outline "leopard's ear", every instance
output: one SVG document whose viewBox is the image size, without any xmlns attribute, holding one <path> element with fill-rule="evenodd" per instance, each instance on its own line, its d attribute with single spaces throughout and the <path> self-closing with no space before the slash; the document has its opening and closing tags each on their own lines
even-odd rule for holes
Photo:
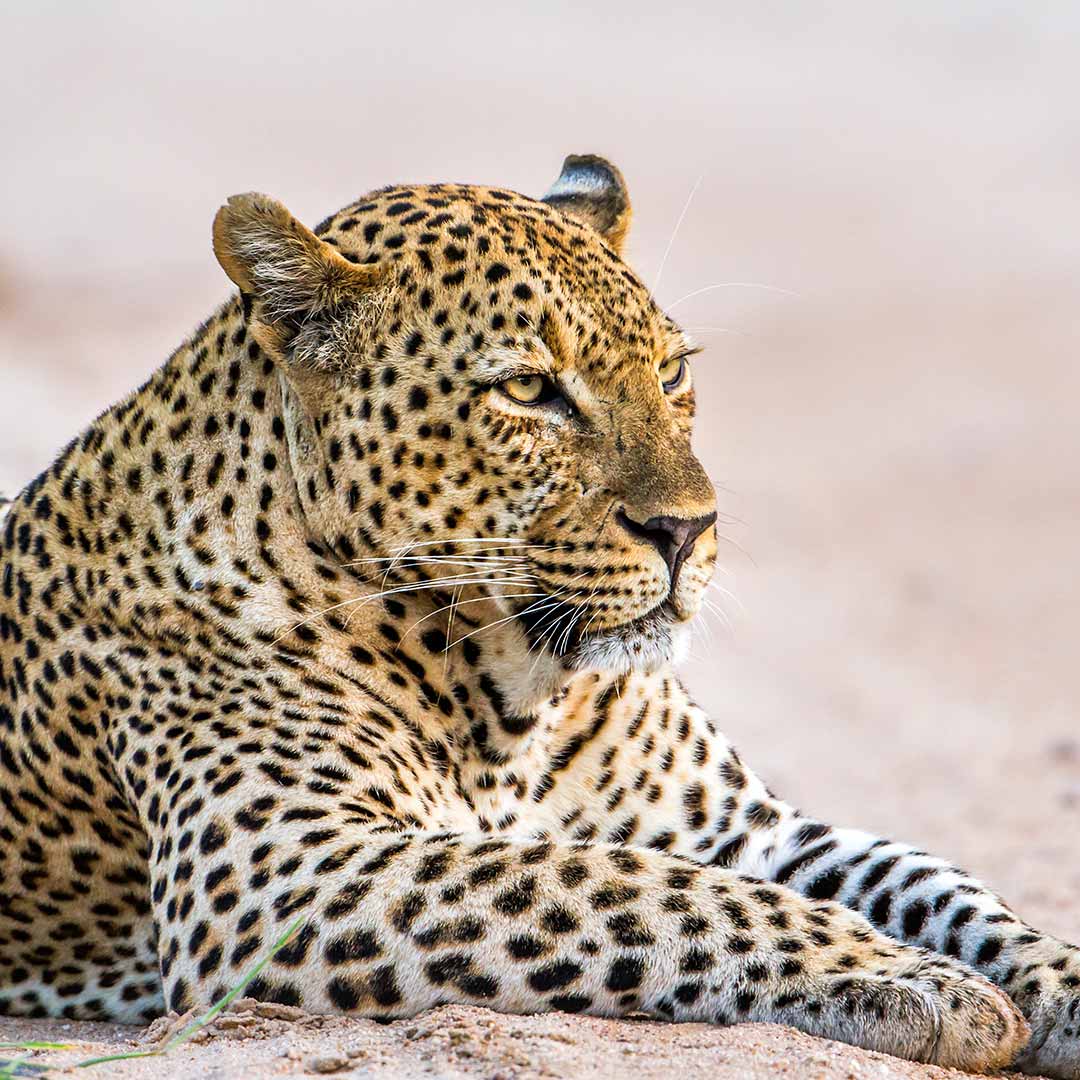
<svg viewBox="0 0 1080 1080">
<path fill-rule="evenodd" d="M 542 201 L 587 224 L 597 231 L 614 251 L 621 255 L 631 220 L 631 204 L 625 182 L 618 168 L 601 156 L 591 155 L 571 155 L 566 158 L 559 176 Z"/>
<path fill-rule="evenodd" d="M 255 306 L 259 320 L 268 324 L 301 322 L 308 316 L 337 309 L 362 296 L 382 281 L 386 270 L 376 265 L 355 265 L 294 218 L 281 203 L 262 193 L 235 195 L 218 211 L 213 224 L 213 248 L 224 271 Z"/>
</svg>

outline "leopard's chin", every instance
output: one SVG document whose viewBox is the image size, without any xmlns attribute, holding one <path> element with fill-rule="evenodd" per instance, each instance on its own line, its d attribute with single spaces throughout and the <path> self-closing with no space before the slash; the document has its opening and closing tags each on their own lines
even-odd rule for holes
<svg viewBox="0 0 1080 1080">
<path fill-rule="evenodd" d="M 688 652 L 691 619 L 697 608 L 687 613 L 670 596 L 642 614 L 617 625 L 583 630 L 581 625 L 590 626 L 590 619 L 574 618 L 575 609 L 566 604 L 564 610 L 550 601 L 530 604 L 514 614 L 529 654 L 536 654 L 529 670 L 534 673 L 546 671 L 549 677 L 539 680 L 546 685 L 572 673 L 589 671 L 617 675 L 636 673 L 649 674 L 682 661 Z"/>
<path fill-rule="evenodd" d="M 666 666 L 679 663 L 686 655 L 689 643 L 689 623 L 679 618 L 669 603 L 665 601 L 645 614 L 619 626 L 608 628 L 589 635 L 576 642 L 574 648 L 563 657 L 564 665 L 576 671 L 601 671 L 616 675 L 634 673 L 650 674 Z"/>
</svg>

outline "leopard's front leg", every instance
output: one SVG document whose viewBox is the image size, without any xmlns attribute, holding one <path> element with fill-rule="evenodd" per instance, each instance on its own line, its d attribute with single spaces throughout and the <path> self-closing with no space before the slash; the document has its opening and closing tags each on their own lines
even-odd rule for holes
<svg viewBox="0 0 1080 1080">
<path fill-rule="evenodd" d="M 375 1017 L 406 1016 L 445 1002 L 474 1003 L 513 1013 L 565 1010 L 611 1016 L 639 1010 L 673 1020 L 725 1023 L 748 1020 L 778 1021 L 821 1035 L 916 1060 L 981 1070 L 1005 1065 L 1024 1047 L 1028 1029 L 1006 996 L 987 982 L 942 958 L 889 941 L 849 910 L 716 868 L 698 868 L 663 854 L 604 845 L 578 846 L 443 834 L 366 834 L 320 819 L 315 829 L 284 814 L 274 825 L 272 849 L 217 819 L 196 829 L 202 856 L 192 874 L 183 855 L 161 870 L 166 880 L 183 880 L 177 894 L 168 888 L 160 904 L 162 964 L 168 1002 L 177 1009 L 210 1002 L 235 981 L 298 914 L 308 918 L 301 932 L 277 957 L 250 991 L 322 1012 L 353 1012 Z"/>
<path fill-rule="evenodd" d="M 834 901 L 860 912 L 882 933 L 903 942 L 924 947 L 977 970 L 1006 990 L 1030 1021 L 1034 1036 L 1020 1063 L 1027 1071 L 1080 1079 L 1080 951 L 1024 924 L 990 889 L 946 861 L 906 845 L 887 841 L 860 830 L 833 827 L 805 816 L 771 794 L 673 676 L 662 674 L 598 683 L 586 690 L 591 702 L 577 701 L 574 715 L 580 718 L 556 756 L 566 768 L 536 782 L 531 797 L 570 839 L 615 839 L 769 879 L 816 901 Z"/>
<path fill-rule="evenodd" d="M 773 803 L 777 823 L 758 835 L 748 835 L 740 867 L 791 887 L 810 897 L 834 899 L 863 913 L 878 929 L 900 940 L 925 947 L 962 961 L 1005 989 L 1030 1022 L 1033 1037 L 1017 1065 L 1027 1072 L 1071 1079 L 1080 1078 L 1080 949 L 1034 930 L 1015 915 L 992 890 L 945 861 L 904 844 L 886 841 L 859 830 L 832 827 L 803 817 L 782 804 Z"/>
</svg>

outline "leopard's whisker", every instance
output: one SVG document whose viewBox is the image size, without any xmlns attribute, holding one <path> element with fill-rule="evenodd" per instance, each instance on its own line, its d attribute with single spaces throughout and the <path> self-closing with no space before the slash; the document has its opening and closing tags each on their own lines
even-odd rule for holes
<svg viewBox="0 0 1080 1080">
<path fill-rule="evenodd" d="M 538 607 L 543 601 L 538 601 L 519 612 L 515 612 L 508 616 L 487 624 L 474 630 L 458 639 L 448 644 L 447 649 L 483 631 L 503 624 L 530 612 Z M 584 572 L 574 577 L 564 586 L 554 593 L 545 593 L 545 599 L 554 600 L 567 591 L 573 582 L 588 573 Z"/>
<path fill-rule="evenodd" d="M 680 229 L 687 214 L 694 197 L 704 179 L 704 174 L 700 174 L 693 184 L 673 229 L 659 264 L 651 292 L 656 293 L 659 287 L 663 272 Z"/>
<path fill-rule="evenodd" d="M 734 603 L 741 611 L 745 611 L 744 605 L 738 596 L 730 590 L 726 588 L 716 581 L 710 581 L 707 585 L 705 599 L 709 590 L 714 590 L 722 596 Z"/>
<path fill-rule="evenodd" d="M 421 624 L 453 606 L 453 603 L 444 605 L 424 615 L 411 626 L 402 636 L 402 641 Z M 545 592 L 531 592 L 509 593 L 500 594 L 500 598 L 522 598 L 547 596 Z M 458 607 L 492 600 L 492 596 L 485 595 L 477 597 L 455 602 Z"/>
<path fill-rule="evenodd" d="M 699 612 L 699 617 L 706 611 L 716 616 L 723 624 L 728 631 L 733 631 L 734 627 L 726 612 L 706 596 L 702 596 L 702 612 Z M 702 620 L 700 625 L 707 626 L 707 620 Z"/>
<path fill-rule="evenodd" d="M 532 542 L 525 538 L 505 537 L 462 537 L 454 536 L 435 540 L 419 541 L 403 545 L 401 550 L 413 550 L 432 546 L 462 544 L 466 543 L 508 545 L 520 548 L 543 548 L 552 549 L 566 547 L 561 544 L 548 544 L 537 542 Z"/>
<path fill-rule="evenodd" d="M 583 606 L 587 609 L 592 602 L 599 588 L 606 578 L 610 576 L 609 571 L 604 571 L 597 575 L 597 579 L 594 583 L 592 588 Z M 592 625 L 601 616 L 601 612 L 598 608 L 590 617 L 581 631 L 579 636 L 579 640 L 584 639 Z"/>
<path fill-rule="evenodd" d="M 708 619 L 704 618 L 707 609 L 703 606 L 695 616 L 691 623 L 691 632 L 700 631 L 705 640 L 706 647 L 711 647 L 712 641 L 712 628 Z"/>
<path fill-rule="evenodd" d="M 601 616 L 601 612 L 597 609 L 587 622 L 581 633 L 583 639 L 587 636 L 593 625 Z"/>
<path fill-rule="evenodd" d="M 431 577 L 423 576 L 419 580 L 410 582 L 407 578 L 397 576 L 394 585 L 421 584 L 430 584 L 437 585 L 440 581 L 449 580 L 454 576 L 477 575 L 478 580 L 482 580 L 481 574 L 490 574 L 501 580 L 510 581 L 523 585 L 527 585 L 536 581 L 535 575 L 515 567 L 494 566 L 490 568 L 479 568 L 474 571 L 463 570 L 446 577 Z M 364 585 L 380 580 L 380 589 L 386 589 L 385 575 L 381 573 L 356 576 L 356 580 Z"/>
<path fill-rule="evenodd" d="M 545 653 L 543 642 L 543 636 L 531 645 L 526 655 L 535 649 L 536 654 L 528 672 L 530 678 Z M 566 613 L 559 615 L 554 624 L 552 630 L 557 630 L 559 625 L 566 616 Z"/>
<path fill-rule="evenodd" d="M 450 612 L 447 624 L 446 638 L 448 641 L 452 639 L 455 618 L 459 605 L 461 589 L 457 588 L 452 596 L 451 601 Z M 449 661 L 449 651 L 444 651 L 443 670 L 444 681 L 445 679 Z"/>
<path fill-rule="evenodd" d="M 444 565 L 456 565 L 475 566 L 507 564 L 514 566 L 526 567 L 530 564 L 527 559 L 513 556 L 492 555 L 474 556 L 410 556 L 398 561 L 399 565 L 421 566 L 425 564 Z M 382 558 L 359 560 L 348 565 L 377 564 L 394 561 Z"/>
<path fill-rule="evenodd" d="M 357 609 L 370 602 L 397 594 L 447 588 L 457 585 L 493 585 L 497 584 L 518 585 L 528 584 L 527 580 L 507 577 L 495 578 L 482 576 L 482 572 L 478 571 L 473 574 L 466 574 L 442 578 L 437 578 L 430 581 L 406 584 L 368 596 L 355 598 L 354 602 L 359 601 L 346 619 L 346 627 Z"/>
<path fill-rule="evenodd" d="M 581 590 L 569 596 L 559 600 L 552 611 L 545 615 L 538 625 L 542 626 L 547 619 L 554 619 L 552 623 L 535 641 L 530 644 L 527 654 L 535 648 L 538 653 L 530 669 L 530 677 L 541 657 L 545 641 L 553 640 L 563 620 L 574 615 L 576 611 L 581 610 L 572 605 L 571 601 L 582 595 Z M 568 610 L 560 613 L 559 609 L 564 607 Z"/>
<path fill-rule="evenodd" d="M 510 615 L 495 621 L 486 624 L 472 631 L 453 641 L 448 643 L 447 650 L 453 647 L 467 639 L 486 630 L 495 628 L 519 617 L 523 612 L 515 612 Z"/>
<path fill-rule="evenodd" d="M 716 536 L 718 542 L 722 541 L 733 547 L 749 561 L 753 566 L 757 566 L 756 562 L 751 554 L 743 546 L 733 539 L 723 534 L 717 532 Z"/>
<path fill-rule="evenodd" d="M 578 606 L 574 617 L 568 625 L 561 638 L 556 646 L 556 651 L 561 652 L 569 642 L 569 637 L 576 625 L 580 622 L 587 610 L 585 606 Z"/>
<path fill-rule="evenodd" d="M 746 282 L 721 282 L 707 285 L 697 289 L 672 302 L 667 303 L 663 306 L 669 310 L 691 299 L 703 294 L 720 289 L 738 288 L 759 289 L 798 298 L 800 294 L 791 290 L 762 283 Z"/>
<path fill-rule="evenodd" d="M 275 645 L 296 630 L 334 611 L 347 607 L 360 607 L 380 599 L 401 593 L 440 589 L 456 584 L 470 585 L 493 584 L 526 584 L 513 579 L 501 580 L 482 577 L 479 572 L 471 575 L 458 575 L 425 582 L 411 583 L 347 599 L 322 609 L 285 630 L 281 635 L 272 641 L 270 645 Z"/>
<path fill-rule="evenodd" d="M 608 575 L 604 572 L 598 574 L 584 602 L 579 607 L 580 614 L 575 622 L 580 621 L 580 619 L 589 608 L 600 586 Z M 589 621 L 590 625 L 599 613 L 595 612 Z M 586 630 L 582 630 L 580 636 L 584 636 Z M 574 623 L 568 629 L 572 630 Z"/>
</svg>

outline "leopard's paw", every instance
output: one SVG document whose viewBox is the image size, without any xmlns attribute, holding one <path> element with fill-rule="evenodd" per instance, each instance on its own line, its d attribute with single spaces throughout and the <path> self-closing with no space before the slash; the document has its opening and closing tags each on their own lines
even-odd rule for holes
<svg viewBox="0 0 1080 1080">
<path fill-rule="evenodd" d="M 975 972 L 939 957 L 928 957 L 904 974 L 903 980 L 918 987 L 932 1007 L 936 1025 L 936 1037 L 931 1051 L 923 1060 L 943 1066 L 975 1072 L 995 1071 L 1014 1063 L 1028 1044 L 1032 1031 L 1021 1012 L 1005 992 Z"/>
<path fill-rule="evenodd" d="M 1068 1080 L 1080 1080 L 1080 949 L 1064 943 L 1044 940 L 1028 953 L 1031 962 L 1020 966 L 1008 981 L 1007 990 L 1027 1017 L 1032 1030 L 1031 1042 L 1017 1060 L 1016 1067 L 1025 1072 Z"/>
<path fill-rule="evenodd" d="M 906 948 L 893 970 L 850 971 L 825 977 L 820 988 L 800 999 L 787 1016 L 782 1009 L 779 1019 L 820 1035 L 903 1058 L 975 1072 L 994 1071 L 1012 1063 L 1027 1044 L 1030 1033 L 1026 1020 L 1007 995 L 978 974 L 951 961 Z"/>
</svg>

